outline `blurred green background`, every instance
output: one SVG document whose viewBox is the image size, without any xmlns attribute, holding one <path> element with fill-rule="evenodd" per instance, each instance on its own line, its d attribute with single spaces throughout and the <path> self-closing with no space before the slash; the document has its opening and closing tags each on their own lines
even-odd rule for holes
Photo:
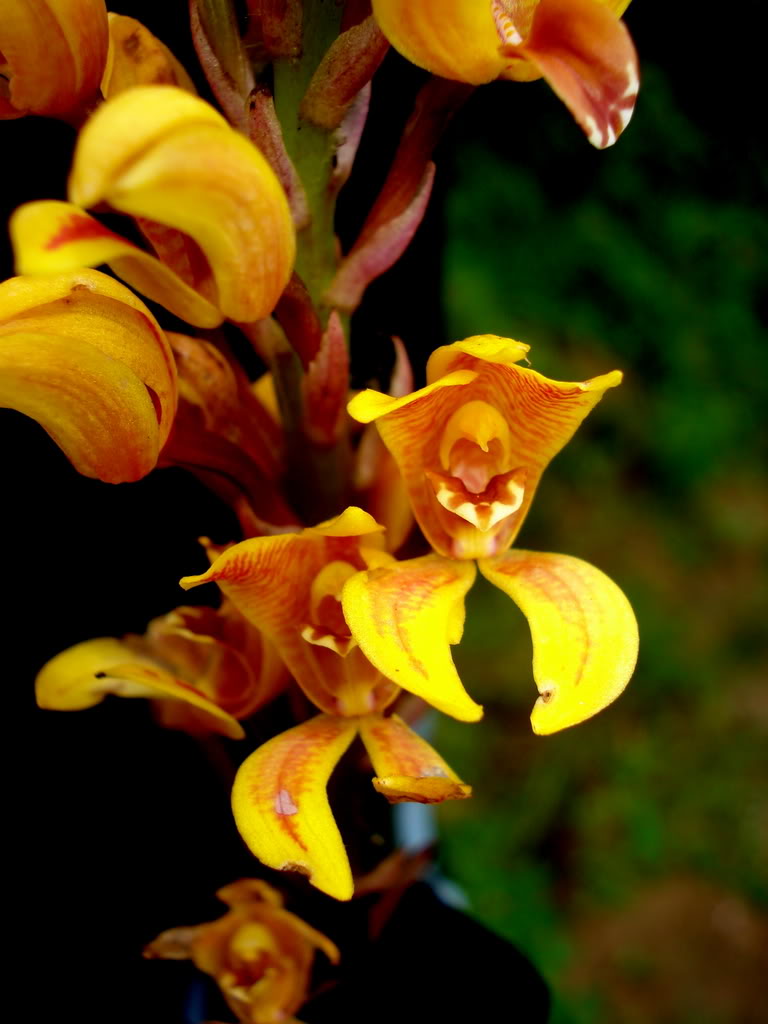
<svg viewBox="0 0 768 1024">
<path fill-rule="evenodd" d="M 519 546 L 577 554 L 607 571 L 630 596 L 641 626 L 641 657 L 632 683 L 618 702 L 592 721 L 554 737 L 534 737 L 526 720 L 535 699 L 528 625 L 506 596 L 483 582 L 470 595 L 466 633 L 456 659 L 468 688 L 488 709 L 477 727 L 441 719 L 436 746 L 476 789 L 473 801 L 440 808 L 442 867 L 465 888 L 474 914 L 528 952 L 557 992 L 556 1022 L 711 1024 L 765 1021 L 766 924 L 768 845 L 768 660 L 765 640 L 768 491 L 765 475 L 768 362 L 760 312 L 765 310 L 768 228 L 764 214 L 765 142 L 743 105 L 756 72 L 731 55 L 713 76 L 696 45 L 706 39 L 706 27 L 685 20 L 695 5 L 677 11 L 663 41 L 658 36 L 660 6 L 636 4 L 627 15 L 643 59 L 643 88 L 633 123 L 615 147 L 601 154 L 588 150 L 544 86 L 492 86 L 463 118 L 450 150 L 451 181 L 445 191 L 444 293 L 447 340 L 489 331 L 529 342 L 533 368 L 561 380 L 578 380 L 619 367 L 626 381 L 605 398 L 547 472 L 519 540 Z M 522 90 L 530 88 L 536 109 L 523 111 Z"/>
</svg>

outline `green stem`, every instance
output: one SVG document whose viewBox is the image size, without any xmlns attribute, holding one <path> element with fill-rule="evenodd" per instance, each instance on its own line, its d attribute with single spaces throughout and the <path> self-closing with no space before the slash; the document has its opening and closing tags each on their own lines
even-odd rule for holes
<svg viewBox="0 0 768 1024">
<path fill-rule="evenodd" d="M 303 49 L 299 59 L 277 59 L 274 65 L 274 95 L 276 111 L 281 124 L 286 147 L 305 189 L 310 213 L 310 223 L 299 233 L 296 269 L 306 286 L 323 321 L 327 320 L 328 310 L 324 308 L 323 295 L 335 272 L 337 261 L 334 227 L 335 197 L 330 187 L 335 149 L 334 134 L 316 126 L 300 117 L 300 105 L 314 73 L 326 52 L 339 34 L 342 6 L 335 0 L 305 0 L 303 7 Z"/>
<path fill-rule="evenodd" d="M 303 0 L 302 52 L 298 58 L 277 58 L 273 66 L 273 91 L 276 112 L 281 125 L 285 146 L 305 189 L 310 216 L 308 225 L 298 233 L 296 269 L 325 328 L 330 310 L 325 305 L 323 297 L 335 273 L 338 261 L 334 225 L 336 195 L 331 186 L 336 145 L 334 134 L 300 117 L 301 104 L 311 80 L 324 55 L 339 34 L 342 12 L 341 0 Z M 273 366 L 286 434 L 287 454 L 286 490 L 293 505 L 306 522 L 315 522 L 340 512 L 348 499 L 350 458 L 349 441 L 345 430 L 336 444 L 322 446 L 311 442 L 304 429 L 305 417 L 312 412 L 304 408 L 301 365 L 293 352 L 278 353 Z"/>
</svg>

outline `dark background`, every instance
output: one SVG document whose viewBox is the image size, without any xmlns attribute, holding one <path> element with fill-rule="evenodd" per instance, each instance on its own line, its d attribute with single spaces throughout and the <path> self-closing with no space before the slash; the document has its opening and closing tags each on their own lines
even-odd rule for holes
<svg viewBox="0 0 768 1024">
<path fill-rule="evenodd" d="M 625 17 L 641 54 L 644 83 L 634 120 L 614 149 L 594 152 L 546 86 L 504 83 L 477 90 L 440 149 L 435 199 L 423 228 L 400 265 L 374 285 L 354 328 L 359 380 L 385 360 L 385 338 L 397 332 L 417 360 L 436 345 L 480 331 L 507 334 L 532 344 L 535 368 L 560 379 L 579 379 L 620 366 L 627 374 L 548 472 L 519 543 L 585 557 L 610 573 L 632 598 L 641 626 L 641 662 L 625 697 L 590 723 L 547 740 L 532 737 L 526 720 L 534 699 L 526 625 L 502 595 L 478 585 L 469 604 L 467 635 L 457 659 L 469 690 L 488 707 L 486 720 L 474 727 L 442 719 L 436 745 L 476 789 L 476 799 L 440 810 L 443 869 L 463 886 L 474 915 L 530 954 L 558 993 L 555 1021 L 727 1024 L 763 1020 L 768 852 L 765 758 L 768 699 L 765 648 L 767 489 L 765 479 L 766 340 L 764 335 L 766 248 L 761 6 L 745 2 L 727 24 L 699 4 L 636 0 Z M 176 1021 L 189 974 L 185 965 L 144 963 L 136 952 L 162 928 L 215 916 L 214 888 L 252 869 L 229 816 L 227 795 L 192 740 L 152 728 L 142 702 L 115 701 L 76 716 L 37 712 L 31 696 L 33 676 L 47 658 L 81 639 L 142 631 L 147 621 L 181 603 L 176 579 L 203 566 L 197 535 L 229 540 L 236 529 L 227 511 L 180 470 L 164 470 L 136 484 L 111 487 L 79 477 L 36 424 L 2 411 L 5 649 L 9 654 L 8 775 L 13 796 L 8 845 L 21 851 L 21 870 L 8 875 L 37 976 L 27 1014 L 41 1021 L 62 1013 L 88 1021 Z M 339 227 L 348 244 L 371 199 L 421 76 L 393 55 L 374 83 L 374 106 L 358 166 L 341 202 Z M 56 122 L 29 119 L 1 124 L 5 212 L 29 198 L 62 198 L 74 135 Z M 185 3 L 125 3 L 193 70 Z M 489 1009 L 492 990 L 472 971 L 480 1008 Z M 504 1008 L 500 1019 L 527 1019 Z"/>
</svg>

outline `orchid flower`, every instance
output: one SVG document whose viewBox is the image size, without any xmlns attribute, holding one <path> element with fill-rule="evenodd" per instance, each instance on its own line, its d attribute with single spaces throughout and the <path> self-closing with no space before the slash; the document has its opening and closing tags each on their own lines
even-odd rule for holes
<svg viewBox="0 0 768 1024">
<path fill-rule="evenodd" d="M 295 250 L 294 223 L 281 185 L 263 155 L 210 105 L 186 91 L 169 85 L 149 85 L 126 89 L 104 103 L 79 133 L 69 184 L 70 202 L 38 201 L 22 205 L 12 217 L 10 228 L 17 256 L 17 270 L 23 274 L 46 274 L 106 263 L 132 287 L 197 327 L 216 327 L 225 317 L 250 323 L 272 312 L 292 272 Z M 110 231 L 83 209 L 103 204 L 133 217 L 158 256 L 153 255 Z"/>
<path fill-rule="evenodd" d="M 79 710 L 96 705 L 108 695 L 150 698 L 159 724 L 196 734 L 219 733 L 238 740 L 245 735 L 239 723 L 269 702 L 287 683 L 287 672 L 271 644 L 226 602 L 218 611 L 202 607 L 181 607 L 149 623 L 145 636 L 128 636 L 123 639 L 97 638 L 79 643 L 55 656 L 41 670 L 35 683 L 38 706 L 52 710 Z"/>
<path fill-rule="evenodd" d="M 184 578 L 180 584 L 186 589 L 215 580 L 227 599 L 271 641 L 301 688 L 323 713 L 270 740 L 241 764 L 233 789 L 233 809 L 239 830 L 255 855 L 271 868 L 304 870 L 314 885 L 338 899 L 350 899 L 354 884 L 345 849 L 328 803 L 326 788 L 331 772 L 356 736 L 362 739 L 376 771 L 375 788 L 392 801 L 434 802 L 468 796 L 470 791 L 442 759 L 397 716 L 383 714 L 404 688 L 461 720 L 478 720 L 483 710 L 465 693 L 450 656 L 449 645 L 459 641 L 463 626 L 463 597 L 476 576 L 472 563 L 457 563 L 436 554 L 400 563 L 384 551 L 380 525 L 365 511 L 353 506 L 334 519 L 296 533 L 248 539 L 225 550 L 204 574 Z M 380 602 L 380 623 L 390 625 L 393 637 L 382 654 L 380 633 L 372 636 L 354 628 L 360 580 L 381 571 L 394 584 Z"/>
<path fill-rule="evenodd" d="M 484 576 L 514 599 L 530 622 L 534 648 L 533 670 L 539 693 L 530 721 L 536 734 L 548 734 L 578 723 L 600 711 L 621 693 L 633 672 L 638 644 L 636 620 L 628 601 L 618 587 L 594 566 L 572 556 L 517 550 L 509 551 L 526 515 L 543 471 L 606 391 L 622 381 L 618 370 L 582 383 L 557 382 L 516 364 L 527 355 L 528 345 L 487 334 L 436 349 L 427 365 L 427 386 L 400 399 L 369 390 L 356 395 L 348 407 L 351 415 L 362 422 L 375 421 L 403 476 L 416 519 L 436 552 L 459 567 L 476 558 Z M 345 610 L 350 626 L 372 662 L 383 669 L 399 630 L 399 610 L 390 615 L 398 569 L 391 568 L 388 573 L 370 569 L 349 585 Z"/>
<path fill-rule="evenodd" d="M 144 951 L 146 958 L 191 959 L 197 967 L 215 979 L 230 1008 L 242 1024 L 275 1024 L 293 1021 L 293 1015 L 306 1001 L 315 950 L 320 950 L 335 965 L 341 957 L 335 943 L 284 908 L 280 894 L 265 882 L 255 879 L 242 879 L 220 889 L 216 896 L 230 908 L 223 916 L 209 923 L 171 929 L 158 936 Z"/>
<path fill-rule="evenodd" d="M 631 119 L 639 85 L 636 54 L 630 36 L 620 19 L 630 0 L 372 0 L 374 15 L 391 44 L 410 61 L 439 76 L 478 85 L 500 78 L 527 82 L 543 76 L 577 120 L 592 144 L 601 149 L 613 144 Z"/>
</svg>

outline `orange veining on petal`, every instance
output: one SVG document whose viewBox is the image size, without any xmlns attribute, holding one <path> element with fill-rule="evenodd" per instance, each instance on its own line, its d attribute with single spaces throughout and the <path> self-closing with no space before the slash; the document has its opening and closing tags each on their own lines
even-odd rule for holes
<svg viewBox="0 0 768 1024">
<path fill-rule="evenodd" d="M 338 899 L 349 899 L 352 894 L 352 878 L 342 841 L 328 803 L 326 788 L 331 772 L 357 733 L 357 720 L 320 715 L 272 739 L 254 752 L 240 767 L 233 788 L 233 810 L 238 828 L 253 853 L 268 866 L 281 870 L 298 870 L 308 874 L 313 884 Z"/>
<path fill-rule="evenodd" d="M 350 578 L 344 586 L 342 600 L 345 616 L 355 638 L 366 656 L 385 676 L 449 714 L 462 720 L 473 721 L 481 718 L 482 710 L 466 693 L 451 658 L 450 645 L 459 642 L 463 628 L 465 596 L 475 578 L 475 569 L 471 562 L 459 562 L 432 555 L 400 562 L 380 552 L 371 568 Z"/>
<path fill-rule="evenodd" d="M 533 644 L 533 673 L 539 693 L 531 718 L 534 732 L 545 735 L 581 722 L 600 711 L 619 695 L 626 685 L 634 668 L 638 647 L 637 623 L 628 600 L 616 584 L 593 565 L 571 556 L 514 549 L 499 557 L 480 561 L 480 571 L 516 603 L 528 620 Z"/>
</svg>

